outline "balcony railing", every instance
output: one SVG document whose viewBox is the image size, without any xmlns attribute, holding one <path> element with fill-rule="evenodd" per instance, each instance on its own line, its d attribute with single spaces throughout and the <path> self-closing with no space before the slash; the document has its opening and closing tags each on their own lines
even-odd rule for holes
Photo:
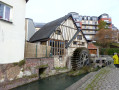
<svg viewBox="0 0 119 90">
<path fill-rule="evenodd" d="M 81 23 L 84 25 L 97 25 L 99 24 L 93 23 Z"/>
<path fill-rule="evenodd" d="M 99 29 L 97 28 L 88 28 L 82 27 L 82 29 L 93 30 Z"/>
<path fill-rule="evenodd" d="M 83 32 L 83 34 L 96 34 L 96 32 Z"/>
</svg>

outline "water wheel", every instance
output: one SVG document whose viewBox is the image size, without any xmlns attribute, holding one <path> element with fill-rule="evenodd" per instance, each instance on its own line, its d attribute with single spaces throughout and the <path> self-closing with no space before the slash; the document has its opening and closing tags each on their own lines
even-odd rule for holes
<svg viewBox="0 0 119 90">
<path fill-rule="evenodd" d="M 90 55 L 88 49 L 84 48 L 77 48 L 73 53 L 71 60 L 72 68 L 74 70 L 80 69 L 80 68 L 84 66 L 89 65 L 90 61 Z"/>
</svg>

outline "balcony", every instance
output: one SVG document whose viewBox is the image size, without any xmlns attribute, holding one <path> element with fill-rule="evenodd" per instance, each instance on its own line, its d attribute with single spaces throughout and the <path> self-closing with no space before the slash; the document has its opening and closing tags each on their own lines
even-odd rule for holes
<svg viewBox="0 0 119 90">
<path fill-rule="evenodd" d="M 93 23 L 82 23 L 82 25 L 86 25 L 93 26 L 97 26 L 99 24 Z"/>
<path fill-rule="evenodd" d="M 112 22 L 108 20 L 104 20 L 104 22 L 108 23 L 106 24 L 111 24 Z"/>
<path fill-rule="evenodd" d="M 83 30 L 97 30 L 99 28 L 88 28 L 82 27 Z"/>
<path fill-rule="evenodd" d="M 96 34 L 96 32 L 83 32 L 83 34 L 88 35 Z"/>
</svg>

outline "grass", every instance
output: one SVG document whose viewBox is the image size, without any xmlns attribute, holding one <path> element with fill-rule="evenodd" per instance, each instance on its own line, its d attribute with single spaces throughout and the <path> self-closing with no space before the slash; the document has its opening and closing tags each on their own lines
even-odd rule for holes
<svg viewBox="0 0 119 90">
<path fill-rule="evenodd" d="M 68 68 L 66 67 L 55 67 L 55 70 L 66 70 Z"/>
</svg>

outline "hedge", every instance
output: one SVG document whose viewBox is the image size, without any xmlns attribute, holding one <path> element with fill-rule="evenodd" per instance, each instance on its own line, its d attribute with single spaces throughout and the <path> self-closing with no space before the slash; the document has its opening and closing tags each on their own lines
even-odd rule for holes
<svg viewBox="0 0 119 90">
<path fill-rule="evenodd" d="M 115 52 L 119 54 L 119 48 L 101 48 L 100 51 L 100 55 L 113 55 Z"/>
</svg>

